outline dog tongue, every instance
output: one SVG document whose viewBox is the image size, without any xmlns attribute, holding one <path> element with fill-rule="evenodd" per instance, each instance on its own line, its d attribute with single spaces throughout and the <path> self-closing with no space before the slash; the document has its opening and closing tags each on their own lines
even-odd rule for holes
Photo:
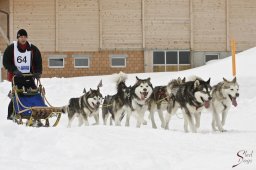
<svg viewBox="0 0 256 170">
<path fill-rule="evenodd" d="M 236 107 L 237 106 L 237 102 L 235 97 L 233 98 L 232 99 L 232 104 Z"/>
<path fill-rule="evenodd" d="M 205 108 L 209 108 L 210 102 L 209 101 L 205 101 L 204 104 Z"/>
<path fill-rule="evenodd" d="M 144 94 L 141 94 L 141 100 L 144 100 L 145 98 Z"/>
</svg>

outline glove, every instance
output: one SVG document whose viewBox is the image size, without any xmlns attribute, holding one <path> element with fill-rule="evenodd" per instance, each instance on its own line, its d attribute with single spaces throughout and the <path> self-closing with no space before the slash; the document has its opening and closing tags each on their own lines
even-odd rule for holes
<svg viewBox="0 0 256 170">
<path fill-rule="evenodd" d="M 22 76 L 22 71 L 21 73 L 18 69 L 13 72 L 15 76 L 20 77 Z"/>
<path fill-rule="evenodd" d="M 39 79 L 41 77 L 41 73 L 34 73 L 33 76 L 34 78 Z"/>
</svg>

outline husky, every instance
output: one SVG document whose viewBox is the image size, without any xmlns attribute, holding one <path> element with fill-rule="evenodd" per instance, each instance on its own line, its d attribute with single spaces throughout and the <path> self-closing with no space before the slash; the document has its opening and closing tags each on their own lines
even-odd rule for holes
<svg viewBox="0 0 256 170">
<path fill-rule="evenodd" d="M 175 91 L 176 88 L 174 87 L 175 85 L 177 86 L 184 82 L 185 82 L 185 77 L 182 81 L 180 77 L 177 78 L 179 79 L 175 79 L 170 82 L 167 86 L 158 86 L 154 87 L 153 92 L 152 99 L 150 103 L 149 112 L 150 110 L 150 116 L 153 128 L 157 128 L 154 118 L 154 114 L 157 110 L 160 119 L 161 121 L 161 127 L 164 128 L 166 127 L 166 119 L 164 119 L 163 112 L 164 111 L 166 110 L 169 114 L 168 115 L 172 114 L 168 112 L 170 112 L 172 111 L 175 105 L 174 104 L 175 100 L 174 102 L 173 98 Z M 168 118 L 168 124 L 170 118 L 166 116 L 167 120 Z"/>
<path fill-rule="evenodd" d="M 239 97 L 239 86 L 235 77 L 232 81 L 229 81 L 224 78 L 223 77 L 223 81 L 214 86 L 213 87 L 212 94 L 212 98 L 211 103 L 210 110 L 212 113 L 212 129 L 216 132 L 218 127 L 218 129 L 219 131 L 224 132 L 223 125 L 224 127 L 228 111 L 230 110 L 231 104 L 236 107 L 237 105 L 237 103 L 236 98 Z M 220 115 L 222 117 L 222 121 L 220 117 Z"/>
<path fill-rule="evenodd" d="M 182 110 L 184 119 L 184 128 L 185 132 L 188 132 L 188 125 L 189 125 L 192 132 L 196 133 L 197 129 L 200 125 L 200 121 L 201 111 L 205 108 L 209 108 L 210 104 L 210 101 L 212 98 L 210 93 L 212 88 L 210 85 L 210 77 L 208 81 L 205 81 L 200 78 L 197 78 L 193 81 L 189 81 L 182 84 L 178 86 L 174 93 L 174 100 L 178 103 Z M 194 123 L 194 119 L 195 117 L 196 124 Z"/>
<path fill-rule="evenodd" d="M 128 126 L 129 126 L 130 116 L 132 112 L 135 112 L 135 114 L 134 114 L 137 120 L 137 124 L 136 127 L 140 127 L 143 122 L 143 124 L 147 124 L 147 123 L 144 119 L 144 115 L 147 110 L 149 109 L 149 105 L 151 100 L 151 96 L 153 92 L 153 87 L 150 81 L 150 78 L 145 79 L 141 79 L 136 76 L 136 83 L 132 86 L 131 93 L 131 104 L 126 114 L 126 121 L 125 125 Z"/>
<path fill-rule="evenodd" d="M 131 104 L 131 86 L 127 87 L 125 83 L 127 76 L 125 73 L 121 72 L 117 75 L 114 75 L 117 88 L 117 93 L 114 95 L 107 95 L 104 100 L 102 108 L 102 116 L 104 124 L 105 126 L 107 123 L 108 116 L 111 115 L 110 121 L 110 125 L 112 125 L 112 119 L 113 121 L 114 119 L 116 127 L 121 125 L 121 120 L 128 108 Z"/>
<path fill-rule="evenodd" d="M 164 127 L 166 130 L 169 129 L 169 123 L 171 116 L 172 116 L 176 113 L 179 108 L 181 108 L 179 104 L 175 99 L 176 94 L 180 85 L 186 82 L 186 78 L 185 77 L 181 80 L 180 76 L 178 79 L 174 79 L 169 82 L 167 86 L 167 92 L 170 97 L 169 97 L 170 99 L 168 104 L 167 113 L 165 119 L 165 123 Z"/>
<path fill-rule="evenodd" d="M 71 127 L 71 124 L 75 117 L 77 116 L 79 119 L 79 126 L 81 126 L 84 124 L 85 126 L 89 126 L 88 117 L 93 116 L 94 116 L 96 123 L 94 124 L 99 124 L 99 107 L 103 98 L 101 93 L 99 87 L 102 87 L 102 82 L 101 80 L 98 86 L 97 85 L 97 90 L 94 90 L 90 89 L 87 93 L 85 89 L 84 88 L 84 93 L 81 97 L 77 98 L 72 98 L 69 100 L 69 104 L 66 107 L 66 111 L 68 114 L 69 123 L 68 121 L 68 127 Z"/>
</svg>

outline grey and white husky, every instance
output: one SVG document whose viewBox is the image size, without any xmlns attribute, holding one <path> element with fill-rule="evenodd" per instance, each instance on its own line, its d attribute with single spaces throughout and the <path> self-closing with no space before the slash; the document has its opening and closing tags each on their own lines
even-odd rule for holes
<svg viewBox="0 0 256 170">
<path fill-rule="evenodd" d="M 179 78 L 175 79 L 174 79 L 170 82 L 169 82 L 167 86 L 158 86 L 154 87 L 152 98 L 152 99 L 150 102 L 149 110 L 150 112 L 150 116 L 153 128 L 157 128 L 154 118 L 154 114 L 157 110 L 157 112 L 161 121 L 161 127 L 164 128 L 166 127 L 166 122 L 168 125 L 170 118 L 171 112 L 175 112 L 177 111 L 176 107 L 177 103 L 177 101 L 175 105 L 175 101 L 173 97 L 174 96 L 176 92 L 175 91 L 179 85 L 185 82 L 185 78 L 181 80 L 180 76 Z M 167 111 L 166 119 L 164 119 L 163 112 L 166 111 Z"/>
<path fill-rule="evenodd" d="M 112 125 L 112 120 L 114 120 L 116 126 L 120 126 L 121 124 L 121 119 L 128 110 L 131 104 L 131 86 L 129 87 L 126 86 L 125 82 L 127 78 L 127 76 L 125 73 L 121 72 L 119 74 L 115 74 L 114 76 L 115 80 L 114 81 L 116 82 L 117 92 L 115 95 L 107 95 L 104 100 L 102 108 L 102 116 L 104 124 L 105 126 L 107 123 L 108 116 L 111 115 L 110 121 L 110 125 Z"/>
<path fill-rule="evenodd" d="M 66 111 L 68 114 L 69 123 L 68 121 L 68 127 L 71 127 L 71 124 L 75 117 L 77 116 L 79 119 L 79 126 L 83 125 L 87 126 L 89 125 L 88 118 L 88 117 L 93 116 L 94 116 L 96 123 L 94 124 L 99 124 L 99 107 L 101 103 L 102 99 L 102 95 L 99 88 L 100 87 L 102 86 L 102 81 L 98 84 L 97 90 L 94 90 L 90 89 L 87 93 L 85 89 L 84 88 L 84 93 L 81 97 L 77 98 L 72 98 L 69 100 L 69 104 L 66 107 Z"/>
<path fill-rule="evenodd" d="M 210 109 L 212 113 L 212 128 L 215 132 L 216 131 L 218 127 L 218 130 L 222 132 L 226 130 L 222 129 L 225 124 L 226 119 L 228 111 L 230 110 L 231 104 L 235 106 L 236 108 L 237 104 L 236 98 L 239 97 L 239 86 L 235 77 L 232 81 L 229 81 L 224 78 L 223 77 L 223 81 L 214 86 L 213 87 L 212 94 L 212 98 L 211 105 Z M 222 119 L 220 117 L 221 115 Z"/>
<path fill-rule="evenodd" d="M 195 133 L 200 125 L 200 118 L 202 109 L 207 108 L 209 108 L 210 104 L 211 96 L 210 91 L 211 93 L 210 79 L 210 77 L 208 81 L 205 81 L 200 78 L 197 78 L 193 81 L 189 81 L 181 84 L 173 91 L 177 91 L 174 94 L 174 101 L 178 103 L 182 110 L 184 119 L 184 128 L 185 132 L 188 132 L 188 125 L 190 126 L 190 130 Z"/>
<path fill-rule="evenodd" d="M 144 115 L 147 110 L 148 110 L 151 98 L 151 96 L 153 92 L 153 87 L 150 81 L 150 78 L 145 79 L 141 79 L 136 76 L 137 81 L 136 82 L 132 87 L 131 94 L 131 104 L 129 110 L 127 110 L 126 119 L 126 126 L 129 126 L 130 117 L 132 112 L 134 112 L 134 116 L 135 116 L 137 120 L 137 124 L 136 127 L 140 127 L 142 123 L 143 124 L 147 124 L 147 123 L 144 119 Z"/>
</svg>

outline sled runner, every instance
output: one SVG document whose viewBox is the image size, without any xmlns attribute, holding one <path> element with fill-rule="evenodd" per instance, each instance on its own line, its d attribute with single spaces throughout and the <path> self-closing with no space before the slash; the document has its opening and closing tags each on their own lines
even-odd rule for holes
<svg viewBox="0 0 256 170">
<path fill-rule="evenodd" d="M 62 107 L 53 107 L 50 105 L 45 97 L 45 91 L 41 84 L 40 80 L 37 80 L 37 85 L 35 85 L 35 80 L 37 79 L 34 79 L 32 74 L 25 74 L 22 78 L 14 76 L 13 81 L 13 86 L 12 90 L 11 95 L 13 106 L 13 118 L 15 122 L 19 124 L 23 124 L 23 119 L 27 120 L 26 126 L 34 126 L 41 127 L 39 126 L 49 127 L 50 123 L 49 119 L 55 117 L 56 120 L 54 121 L 53 126 L 57 126 L 63 112 L 63 111 Z M 44 123 L 41 122 L 43 119 Z M 47 103 L 49 105 L 46 105 L 46 101 Z"/>
</svg>

